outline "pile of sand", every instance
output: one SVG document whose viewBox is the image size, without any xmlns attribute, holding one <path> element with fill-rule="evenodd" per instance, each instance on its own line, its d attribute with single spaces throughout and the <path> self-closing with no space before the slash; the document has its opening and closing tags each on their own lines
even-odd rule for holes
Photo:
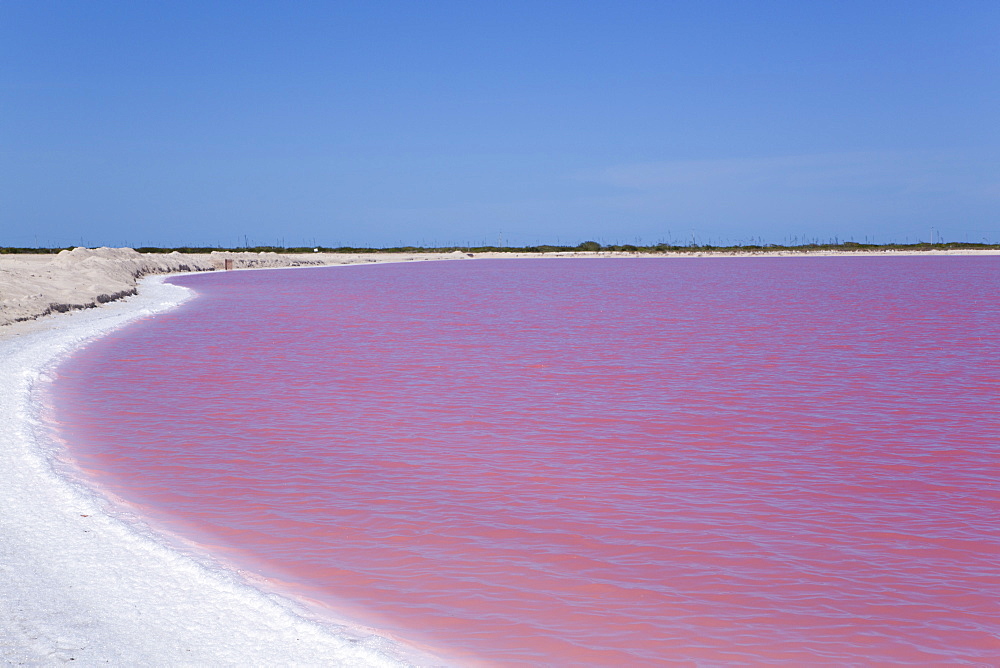
<svg viewBox="0 0 1000 668">
<path fill-rule="evenodd" d="M 217 252 L 201 255 L 174 253 L 164 254 L 143 254 L 129 248 L 77 248 L 54 255 L 0 255 L 0 326 L 53 313 L 92 307 L 136 293 L 137 279 L 149 274 L 219 270 L 225 268 L 225 260 L 232 260 L 233 268 L 287 267 L 326 264 L 322 258 L 306 256 L 285 256 L 274 253 L 249 253 Z"/>
</svg>

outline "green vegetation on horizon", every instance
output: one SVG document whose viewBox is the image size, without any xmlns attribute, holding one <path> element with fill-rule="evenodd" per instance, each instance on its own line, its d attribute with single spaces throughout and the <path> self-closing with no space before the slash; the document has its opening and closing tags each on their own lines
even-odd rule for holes
<svg viewBox="0 0 1000 668">
<path fill-rule="evenodd" d="M 667 253 L 685 253 L 708 252 L 733 253 L 743 252 L 760 253 L 785 251 L 800 252 L 835 250 L 840 251 L 881 251 L 885 250 L 914 251 L 976 249 L 981 250 L 1000 250 L 1000 244 L 953 242 L 898 244 L 871 244 L 852 241 L 795 245 L 769 244 L 746 244 L 725 246 L 692 244 L 683 246 L 660 243 L 653 245 L 614 244 L 604 245 L 594 241 L 586 241 L 575 246 L 557 245 L 546 245 L 515 247 L 511 246 L 461 246 L 427 247 L 407 246 L 380 248 L 338 247 L 285 247 L 269 246 L 235 247 L 177 247 L 173 248 L 145 247 L 134 248 L 141 253 L 165 253 L 176 252 L 192 254 L 207 254 L 214 251 L 233 252 L 270 252 L 282 254 L 321 253 L 361 254 L 368 253 L 445 253 L 457 251 L 471 253 L 499 252 L 507 253 L 600 252 Z M 0 254 L 54 254 L 77 246 L 59 248 L 0 247 Z"/>
</svg>

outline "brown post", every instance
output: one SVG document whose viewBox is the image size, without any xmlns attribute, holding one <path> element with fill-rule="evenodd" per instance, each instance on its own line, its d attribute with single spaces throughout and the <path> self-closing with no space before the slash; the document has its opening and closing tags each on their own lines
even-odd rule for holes
<svg viewBox="0 0 1000 668">
<path fill-rule="evenodd" d="M 224 269 L 228 271 L 233 269 L 233 260 L 231 259 L 225 259 L 224 262 Z"/>
</svg>

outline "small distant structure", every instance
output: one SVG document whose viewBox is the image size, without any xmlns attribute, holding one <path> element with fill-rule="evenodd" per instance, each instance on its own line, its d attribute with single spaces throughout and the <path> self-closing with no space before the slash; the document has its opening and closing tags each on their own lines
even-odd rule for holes
<svg viewBox="0 0 1000 668">
<path fill-rule="evenodd" d="M 313 251 L 314 253 L 319 252 L 319 248 L 314 248 Z"/>
<path fill-rule="evenodd" d="M 224 268 L 226 271 L 234 269 L 233 268 L 233 260 L 228 258 L 224 260 Z"/>
</svg>

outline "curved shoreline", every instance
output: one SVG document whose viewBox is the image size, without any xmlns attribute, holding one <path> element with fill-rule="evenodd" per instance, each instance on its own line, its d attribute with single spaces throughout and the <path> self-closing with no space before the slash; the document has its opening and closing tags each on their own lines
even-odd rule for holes
<svg viewBox="0 0 1000 668">
<path fill-rule="evenodd" d="M 38 441 L 44 426 L 39 419 L 38 393 L 59 361 L 83 344 L 132 321 L 177 306 L 190 291 L 155 277 L 146 279 L 138 297 L 49 319 L 0 342 L 0 454 L 7 465 L 0 470 L 0 652 L 0 663 L 36 665 L 69 661 L 143 665 L 260 665 L 271 664 L 392 666 L 411 662 L 417 655 L 368 629 L 336 625 L 312 617 L 289 601 L 253 588 L 229 570 L 212 568 L 168 547 L 151 533 L 144 535 L 118 517 L 105 501 L 81 484 L 60 474 L 46 445 Z"/>
</svg>

